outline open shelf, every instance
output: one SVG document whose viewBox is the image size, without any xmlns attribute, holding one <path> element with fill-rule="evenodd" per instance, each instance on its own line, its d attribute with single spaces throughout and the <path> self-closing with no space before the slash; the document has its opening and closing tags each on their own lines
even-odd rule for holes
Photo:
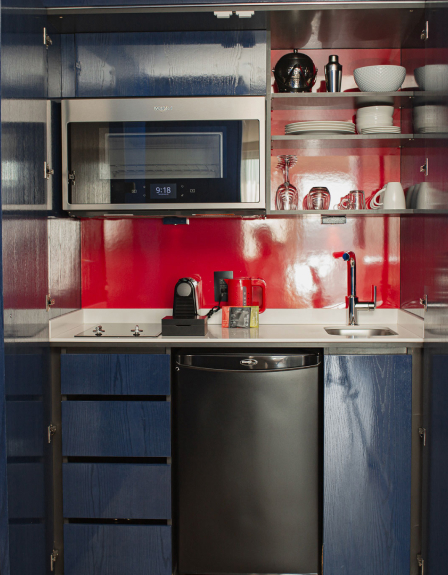
<svg viewBox="0 0 448 575">
<path fill-rule="evenodd" d="M 300 149 L 339 148 L 357 147 L 366 148 L 398 147 L 404 145 L 404 143 L 414 140 L 414 134 L 381 134 L 381 136 L 375 135 L 340 135 L 334 134 L 328 135 L 305 134 L 301 135 L 271 136 L 271 150 Z"/>
<path fill-rule="evenodd" d="M 374 105 L 392 105 L 396 108 L 408 108 L 412 107 L 415 91 L 401 91 L 399 92 L 349 92 L 329 93 L 325 92 L 307 93 L 275 93 L 271 94 L 271 106 L 272 110 L 303 110 L 311 108 L 334 109 L 353 109 L 365 106 Z"/>
<path fill-rule="evenodd" d="M 372 217 L 389 216 L 399 216 L 420 214 L 425 215 L 448 215 L 448 210 L 422 209 L 415 210 L 413 209 L 387 210 L 373 210 L 367 209 L 365 210 L 283 210 L 269 210 L 266 215 L 275 216 L 299 215 L 302 216 L 328 216 L 341 217 L 364 216 Z"/>
</svg>

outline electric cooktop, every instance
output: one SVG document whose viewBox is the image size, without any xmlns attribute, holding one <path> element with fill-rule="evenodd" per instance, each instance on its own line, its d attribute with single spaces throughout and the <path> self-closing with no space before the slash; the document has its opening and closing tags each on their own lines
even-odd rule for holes
<svg viewBox="0 0 448 575">
<path fill-rule="evenodd" d="M 80 333 L 75 335 L 75 337 L 114 337 L 153 338 L 158 337 L 161 333 L 161 325 L 146 323 L 136 325 L 129 323 L 110 323 L 90 327 L 90 328 Z"/>
</svg>

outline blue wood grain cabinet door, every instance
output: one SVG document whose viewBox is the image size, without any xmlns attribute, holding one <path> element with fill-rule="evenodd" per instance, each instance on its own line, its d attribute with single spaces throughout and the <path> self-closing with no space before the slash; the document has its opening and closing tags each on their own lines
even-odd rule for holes
<svg viewBox="0 0 448 575">
<path fill-rule="evenodd" d="M 61 357 L 61 394 L 66 395 L 86 394 L 91 395 L 170 395 L 170 356 L 161 354 L 64 354 Z"/>
<path fill-rule="evenodd" d="M 237 30 L 233 31 L 203 31 L 88 33 L 62 35 L 62 97 L 145 97 L 266 95 L 266 32 L 262 30 Z"/>
<path fill-rule="evenodd" d="M 171 526 L 146 525 L 82 524 L 65 524 L 64 529 L 64 575 L 171 575 L 172 571 L 171 550 Z"/>
<path fill-rule="evenodd" d="M 323 566 L 325 575 L 409 575 L 410 559 L 411 427 L 412 357 L 405 355 L 325 356 L 324 425 L 324 487 Z"/>
<path fill-rule="evenodd" d="M 62 401 L 62 456 L 123 457 L 169 457 L 171 453 L 170 426 L 170 403 L 157 401 Z"/>
<path fill-rule="evenodd" d="M 166 464 L 114 463 L 63 463 L 63 514 L 65 518 L 122 519 L 148 519 L 167 520 L 171 519 L 171 466 Z"/>
</svg>

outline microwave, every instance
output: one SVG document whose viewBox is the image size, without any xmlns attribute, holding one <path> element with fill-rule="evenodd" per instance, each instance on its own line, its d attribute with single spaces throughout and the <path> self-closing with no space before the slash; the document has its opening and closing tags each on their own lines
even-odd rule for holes
<svg viewBox="0 0 448 575">
<path fill-rule="evenodd" d="M 266 138 L 265 133 L 266 104 L 265 97 L 238 97 L 148 98 L 110 99 L 79 99 L 62 101 L 62 149 L 63 209 L 75 215 L 95 216 L 102 215 L 140 215 L 261 214 L 265 211 Z"/>
</svg>

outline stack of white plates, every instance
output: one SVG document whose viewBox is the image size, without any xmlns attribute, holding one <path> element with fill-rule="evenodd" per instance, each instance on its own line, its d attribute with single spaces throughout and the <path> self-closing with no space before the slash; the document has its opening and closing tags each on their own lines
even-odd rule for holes
<svg viewBox="0 0 448 575">
<path fill-rule="evenodd" d="M 368 106 L 357 110 L 356 117 L 356 125 L 358 133 L 363 134 L 375 134 L 388 133 L 392 134 L 397 133 L 401 133 L 401 128 L 393 125 L 393 118 L 394 106 Z"/>
<path fill-rule="evenodd" d="M 355 126 L 353 122 L 337 121 L 302 121 L 285 125 L 285 134 L 287 135 L 312 133 L 319 134 L 355 134 Z"/>
<path fill-rule="evenodd" d="M 401 133 L 401 128 L 399 127 L 393 126 L 389 126 L 387 127 L 380 127 L 362 128 L 361 130 L 361 134 L 386 134 L 390 133 L 392 134 L 397 133 Z"/>
</svg>

